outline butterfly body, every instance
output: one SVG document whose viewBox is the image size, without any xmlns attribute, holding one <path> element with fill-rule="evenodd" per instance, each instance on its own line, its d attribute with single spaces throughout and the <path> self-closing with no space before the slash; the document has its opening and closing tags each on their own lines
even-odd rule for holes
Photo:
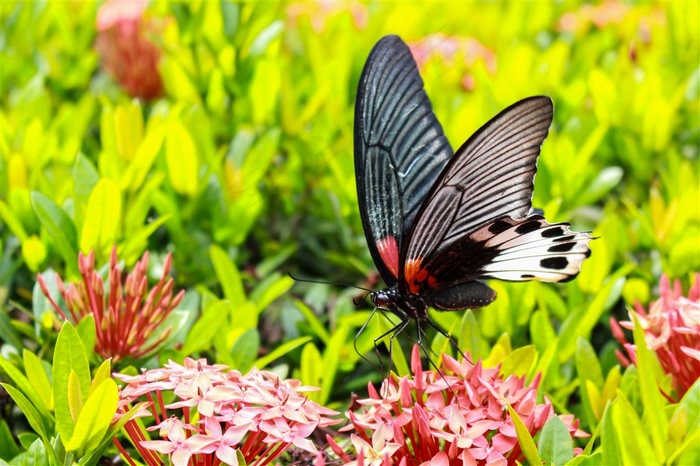
<svg viewBox="0 0 700 466">
<path fill-rule="evenodd" d="M 568 223 L 549 223 L 531 205 L 537 157 L 553 118 L 551 99 L 541 96 L 526 98 L 508 107 L 484 125 L 454 153 L 434 114 L 415 63 L 408 48 L 398 36 L 386 36 L 376 44 L 366 62 L 359 85 L 355 113 L 355 162 L 358 199 L 363 226 L 371 254 L 387 288 L 369 295 L 376 307 L 390 311 L 405 321 L 430 322 L 427 309 L 458 310 L 485 306 L 496 298 L 496 293 L 481 280 L 491 278 L 512 281 L 536 280 L 554 282 L 571 280 L 579 273 L 581 264 L 590 254 L 590 234 L 571 231 Z"/>
</svg>

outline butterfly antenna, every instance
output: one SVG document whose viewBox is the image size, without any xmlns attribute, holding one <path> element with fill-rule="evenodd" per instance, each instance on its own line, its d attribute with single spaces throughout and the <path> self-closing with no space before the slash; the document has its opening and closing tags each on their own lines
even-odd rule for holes
<svg viewBox="0 0 700 466">
<path fill-rule="evenodd" d="M 368 294 L 374 291 L 360 286 L 348 283 L 343 282 L 325 281 L 318 280 L 305 278 L 299 278 L 294 276 L 290 273 L 287 274 L 294 280 L 298 282 L 307 283 L 311 283 L 340 286 L 356 288 L 367 292 Z"/>
<path fill-rule="evenodd" d="M 364 360 L 371 365 L 377 370 L 381 373 L 383 373 L 381 368 L 361 354 L 357 347 L 357 342 L 360 336 L 364 331 L 376 312 L 378 308 L 375 307 L 371 312 L 370 315 L 363 325 L 360 328 L 356 334 L 353 340 L 353 346 L 356 353 Z M 376 343 L 375 348 L 376 350 Z"/>
</svg>

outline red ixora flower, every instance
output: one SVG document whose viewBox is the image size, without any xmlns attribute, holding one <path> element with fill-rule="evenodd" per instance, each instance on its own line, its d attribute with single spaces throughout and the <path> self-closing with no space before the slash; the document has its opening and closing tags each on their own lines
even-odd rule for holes
<svg viewBox="0 0 700 466">
<path fill-rule="evenodd" d="M 168 456 L 170 464 L 175 466 L 198 465 L 238 465 L 241 456 L 249 466 L 270 464 L 293 446 L 314 456 L 317 464 L 323 464 L 322 454 L 307 437 L 318 427 L 324 427 L 341 422 L 330 417 L 339 414 L 306 398 L 302 393 L 317 390 L 292 379 L 282 380 L 275 373 L 254 369 L 244 375 L 235 370 L 225 371 L 225 365 L 208 365 L 205 359 L 195 360 L 187 357 L 182 365 L 171 361 L 162 368 L 145 371 L 139 376 L 113 375 L 127 384 L 120 390 L 120 402 L 115 422 L 132 409 L 137 409 L 137 414 L 125 424 L 125 429 L 134 446 L 147 465 L 160 465 L 165 463 L 159 454 Z M 136 464 L 117 438 L 113 441 L 129 464 Z M 151 440 L 147 431 L 157 431 L 161 440 Z M 148 425 L 148 417 L 152 422 L 145 432 L 141 426 Z M 174 396 L 175 400 L 165 405 L 164 399 L 172 400 Z M 132 408 L 132 403 L 145 400 Z"/>
<path fill-rule="evenodd" d="M 700 274 L 696 273 L 687 297 L 683 296 L 680 280 L 676 280 L 672 287 L 669 278 L 664 274 L 660 282 L 660 298 L 650 305 L 646 312 L 640 303 L 635 303 L 635 313 L 644 331 L 646 344 L 649 349 L 655 351 L 665 372 L 671 375 L 678 399 L 680 399 L 700 376 Z M 636 364 L 636 345 L 628 342 L 621 328 L 634 329 L 630 314 L 630 321 L 618 322 L 611 318 L 610 323 L 613 334 L 626 350 L 627 355 L 618 350 L 616 355 L 624 367 L 632 363 Z M 672 400 L 674 398 L 665 394 Z"/>
<path fill-rule="evenodd" d="M 173 297 L 174 283 L 172 279 L 166 279 L 172 266 L 172 255 L 168 254 L 164 261 L 161 279 L 149 291 L 146 273 L 148 266 L 148 252 L 136 263 L 132 272 L 128 274 L 122 285 L 121 272 L 118 266 L 116 247 L 113 247 L 110 259 L 108 277 L 108 294 L 105 296 L 105 283 L 95 268 L 94 251 L 86 257 L 80 252 L 78 260 L 82 281 L 66 287 L 60 277 L 56 275 L 58 287 L 68 309 L 67 314 L 54 300 L 43 277 L 38 275 L 37 280 L 44 294 L 59 315 L 75 324 L 88 315 L 94 316 L 96 331 L 95 352 L 104 358 L 112 358 L 114 363 L 126 358 L 138 359 L 150 355 L 170 334 L 172 328 L 158 329 L 184 296 L 184 289 Z M 160 335 L 153 340 L 152 335 Z"/>
<path fill-rule="evenodd" d="M 132 96 L 146 100 L 157 98 L 162 94 L 163 86 L 157 67 L 160 56 L 160 50 L 149 38 L 159 34 L 162 26 L 157 23 L 155 18 L 145 18 L 144 14 L 149 0 L 108 0 L 100 6 L 97 16 L 97 37 L 95 46 L 100 56 L 104 68 Z"/>
<path fill-rule="evenodd" d="M 386 379 L 379 394 L 372 385 L 368 386 L 370 398 L 358 401 L 362 407 L 359 413 L 347 412 L 351 423 L 340 431 L 354 430 L 351 440 L 357 456 L 353 461 L 331 437 L 327 438 L 332 449 L 346 464 L 355 466 L 414 465 L 507 465 L 525 461 L 518 442 L 515 427 L 507 409 L 508 404 L 518 413 L 531 435 L 535 435 L 554 414 L 552 405 L 547 399 L 540 405 L 536 400 L 539 376 L 527 387 L 524 377 L 509 376 L 504 379 L 499 376 L 499 367 L 485 369 L 479 361 L 476 365 L 466 360 L 460 362 L 446 355 L 443 356 L 441 373 L 435 370 L 423 371 L 417 344 L 413 349 L 411 364 L 414 378 Z M 572 436 L 583 437 L 588 435 L 578 429 L 578 421 L 571 415 L 561 415 Z"/>
</svg>

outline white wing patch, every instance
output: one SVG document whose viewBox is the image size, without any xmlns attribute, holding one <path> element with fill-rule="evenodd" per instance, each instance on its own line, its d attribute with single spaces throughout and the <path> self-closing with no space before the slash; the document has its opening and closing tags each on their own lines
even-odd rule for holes
<svg viewBox="0 0 700 466">
<path fill-rule="evenodd" d="M 538 215 L 518 220 L 506 217 L 486 225 L 475 231 L 470 237 L 484 243 L 484 247 L 497 251 L 496 256 L 483 268 L 484 276 L 511 281 L 522 281 L 535 280 L 549 282 L 563 282 L 571 280 L 580 272 L 582 263 L 590 254 L 589 241 L 594 238 L 589 234 L 570 231 L 568 223 L 551 224 Z"/>
</svg>

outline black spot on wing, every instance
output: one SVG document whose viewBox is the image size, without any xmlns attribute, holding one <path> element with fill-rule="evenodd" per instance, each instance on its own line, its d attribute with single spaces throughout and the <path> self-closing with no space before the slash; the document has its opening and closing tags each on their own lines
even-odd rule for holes
<svg viewBox="0 0 700 466">
<path fill-rule="evenodd" d="M 541 223 L 537 220 L 532 220 L 534 221 L 529 221 L 522 224 L 518 226 L 515 230 L 516 233 L 521 234 L 526 234 L 536 230 L 541 227 Z M 545 232 L 541 233 L 544 237 Z"/>
<path fill-rule="evenodd" d="M 554 227 L 556 228 L 547 229 L 542 231 L 541 236 L 545 238 L 551 238 L 558 237 L 564 235 L 564 231 L 562 227 Z"/>
<path fill-rule="evenodd" d="M 501 220 L 496 220 L 488 229 L 491 234 L 497 235 L 503 232 L 512 226 L 511 225 L 511 224 L 505 221 Z"/>
<path fill-rule="evenodd" d="M 589 249 L 591 248 L 587 249 L 586 254 L 585 252 L 586 258 L 587 258 L 591 256 L 591 249 Z"/>
<path fill-rule="evenodd" d="M 571 281 L 575 278 L 576 278 L 579 273 L 577 271 L 577 273 L 570 275 L 569 275 L 563 279 L 557 281 L 560 283 L 565 283 Z"/>
<path fill-rule="evenodd" d="M 571 243 L 567 243 L 557 244 L 548 248 L 547 251 L 550 252 L 566 252 L 570 251 L 576 246 L 576 242 L 569 242 Z"/>
<path fill-rule="evenodd" d="M 564 257 L 549 257 L 541 260 L 540 263 L 541 267 L 549 269 L 560 270 L 565 269 L 568 265 L 568 259 Z"/>
<path fill-rule="evenodd" d="M 523 274 L 522 273 L 521 278 L 526 279 L 531 279 L 535 278 L 535 276 L 531 274 Z"/>
</svg>

